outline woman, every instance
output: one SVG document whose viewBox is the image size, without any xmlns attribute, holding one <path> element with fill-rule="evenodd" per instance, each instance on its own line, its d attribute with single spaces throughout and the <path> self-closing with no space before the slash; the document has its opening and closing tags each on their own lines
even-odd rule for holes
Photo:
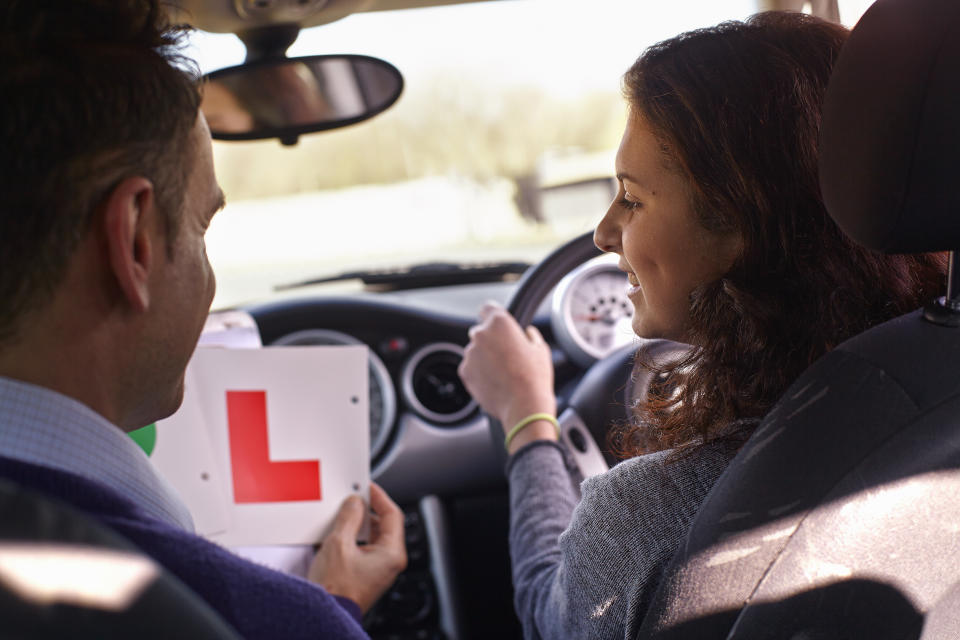
<svg viewBox="0 0 960 640">
<path fill-rule="evenodd" d="M 581 499 L 556 439 L 551 361 L 548 347 L 535 329 L 522 330 L 501 308 L 484 307 L 461 366 L 461 377 L 482 406 L 510 431 L 511 550 L 517 609 L 527 637 L 633 638 L 663 571 L 709 489 L 742 443 L 794 378 L 833 346 L 875 324 L 918 307 L 942 286 L 946 263 L 942 256 L 885 256 L 857 247 L 842 234 L 824 210 L 818 187 L 816 154 L 822 98 L 833 63 L 848 32 L 842 27 L 800 14 L 764 13 L 747 20 L 687 33 L 649 48 L 626 74 L 624 84 L 631 115 L 615 162 L 620 192 L 594 233 L 597 246 L 620 256 L 619 266 L 628 274 L 636 334 L 649 338 L 666 338 L 691 344 L 689 355 L 676 364 L 639 363 L 661 371 L 667 380 L 641 405 L 636 424 L 619 433 L 620 450 L 632 458 L 581 484 Z M 660 451 L 641 456 L 651 439 Z"/>
</svg>

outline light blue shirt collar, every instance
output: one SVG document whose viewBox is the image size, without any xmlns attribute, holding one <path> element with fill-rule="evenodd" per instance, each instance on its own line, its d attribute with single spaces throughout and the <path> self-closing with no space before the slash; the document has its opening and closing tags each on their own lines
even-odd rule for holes
<svg viewBox="0 0 960 640">
<path fill-rule="evenodd" d="M 134 501 L 148 514 L 169 524 L 193 532 L 194 527 L 191 515 L 172 487 L 157 472 L 143 451 L 119 428 L 85 405 L 71 398 L 45 388 L 0 376 L 0 455 L 26 462 L 71 473 L 107 486 Z"/>
</svg>

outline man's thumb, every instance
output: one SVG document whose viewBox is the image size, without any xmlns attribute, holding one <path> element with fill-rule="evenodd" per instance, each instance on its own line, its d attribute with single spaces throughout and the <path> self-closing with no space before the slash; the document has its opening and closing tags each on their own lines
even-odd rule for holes
<svg viewBox="0 0 960 640">
<path fill-rule="evenodd" d="M 359 532 L 363 521 L 365 505 L 362 499 L 359 496 L 353 495 L 345 499 L 338 512 L 333 524 L 333 532 L 354 538 Z"/>
</svg>

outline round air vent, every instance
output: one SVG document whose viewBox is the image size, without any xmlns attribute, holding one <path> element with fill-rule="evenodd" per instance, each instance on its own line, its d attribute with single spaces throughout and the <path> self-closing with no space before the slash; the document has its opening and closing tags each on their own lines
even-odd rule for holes
<svg viewBox="0 0 960 640">
<path fill-rule="evenodd" d="M 404 391 L 408 404 L 418 413 L 430 421 L 446 424 L 461 420 L 474 411 L 477 405 L 465 388 L 457 373 L 457 369 L 462 359 L 463 350 L 460 346 L 450 343 L 435 343 L 427 346 L 415 352 L 405 366 L 402 377 Z"/>
</svg>

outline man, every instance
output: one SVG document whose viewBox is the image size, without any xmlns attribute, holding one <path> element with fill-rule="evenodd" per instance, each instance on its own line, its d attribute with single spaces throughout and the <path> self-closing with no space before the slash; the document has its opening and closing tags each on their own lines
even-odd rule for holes
<svg viewBox="0 0 960 640">
<path fill-rule="evenodd" d="M 1 477 L 63 499 L 124 535 L 191 587 L 245 637 L 365 637 L 358 620 L 405 566 L 402 514 L 379 487 L 370 488 L 377 532 L 368 546 L 355 544 L 364 507 L 357 497 L 347 499 L 309 572 L 310 582 L 283 575 L 245 561 L 192 534 L 190 514 L 124 432 L 172 414 L 182 401 L 184 373 L 213 297 L 215 282 L 204 248 L 204 231 L 224 200 L 213 171 L 209 130 L 199 110 L 199 86 L 188 62 L 175 54 L 178 34 L 165 28 L 157 0 L 6 0 L 0 9 L 0 116 L 4 145 L 0 158 L 0 471 Z"/>
</svg>

